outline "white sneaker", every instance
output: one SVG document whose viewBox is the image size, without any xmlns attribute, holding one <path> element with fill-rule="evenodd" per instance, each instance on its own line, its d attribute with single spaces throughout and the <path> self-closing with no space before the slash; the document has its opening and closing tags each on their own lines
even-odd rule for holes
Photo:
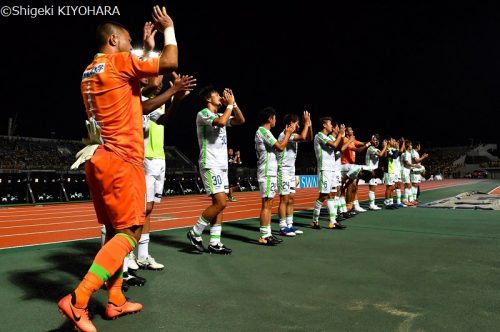
<svg viewBox="0 0 500 332">
<path fill-rule="evenodd" d="M 293 237 L 297 235 L 296 234 L 292 229 L 288 227 L 284 227 L 283 229 L 282 227 L 279 234 L 283 236 Z"/>
<path fill-rule="evenodd" d="M 376 205 L 370 205 L 369 208 L 369 210 L 381 210 L 381 208 Z"/>
<path fill-rule="evenodd" d="M 292 225 L 292 226 L 289 227 L 293 230 L 292 231 L 297 235 L 299 235 L 303 234 L 303 231 L 297 228 Z"/>
<path fill-rule="evenodd" d="M 164 267 L 164 265 L 156 262 L 154 258 L 149 255 L 144 259 L 143 260 L 137 259 L 137 261 L 136 261 L 138 266 L 143 269 L 156 270 L 162 270 Z"/>
<path fill-rule="evenodd" d="M 354 207 L 354 211 L 359 212 L 366 212 L 367 210 L 358 205 L 355 205 Z"/>
<path fill-rule="evenodd" d="M 128 269 L 133 271 L 137 271 L 139 268 L 139 267 L 136 261 L 136 257 L 133 251 L 129 255 L 128 265 Z"/>
</svg>

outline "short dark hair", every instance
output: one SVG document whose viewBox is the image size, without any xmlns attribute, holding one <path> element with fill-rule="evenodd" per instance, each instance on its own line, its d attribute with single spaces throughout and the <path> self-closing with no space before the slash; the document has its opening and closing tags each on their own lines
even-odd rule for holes
<svg viewBox="0 0 500 332">
<path fill-rule="evenodd" d="M 274 108 L 269 106 L 260 110 L 259 114 L 258 115 L 259 124 L 262 125 L 268 122 L 269 118 L 276 115 L 276 112 Z"/>
<path fill-rule="evenodd" d="M 99 25 L 96 30 L 96 40 L 98 48 L 100 48 L 106 45 L 108 41 L 109 36 L 114 33 L 116 33 L 116 29 L 128 31 L 128 29 L 123 25 L 117 22 L 113 21 L 106 21 L 99 24 Z"/>
<path fill-rule="evenodd" d="M 289 113 L 284 116 L 283 122 L 285 126 L 288 125 L 289 125 L 293 122 L 295 122 L 299 121 L 299 119 L 298 115 Z"/>
<path fill-rule="evenodd" d="M 332 124 L 333 126 L 333 120 L 330 116 L 327 116 L 319 118 L 319 127 L 322 128 L 323 128 L 323 125 L 328 121 L 330 121 Z"/>
<path fill-rule="evenodd" d="M 217 92 L 216 87 L 210 84 L 200 89 L 199 93 L 199 97 L 204 101 L 202 102 L 206 102 L 209 97 L 210 99 L 210 97 L 213 92 Z"/>
</svg>

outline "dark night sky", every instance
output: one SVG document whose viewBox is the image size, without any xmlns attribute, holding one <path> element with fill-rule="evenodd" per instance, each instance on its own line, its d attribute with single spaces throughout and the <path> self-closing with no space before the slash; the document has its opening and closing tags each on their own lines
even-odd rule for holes
<svg viewBox="0 0 500 332">
<path fill-rule="evenodd" d="M 500 105 L 499 85 L 500 79 L 500 6 L 472 4 L 466 7 L 418 3 L 394 5 L 371 2 L 340 5 L 323 1 L 251 1 L 247 2 L 174 0 L 165 2 L 175 24 L 179 51 L 180 73 L 192 74 L 198 78 L 199 87 L 211 82 L 219 88 L 231 87 L 247 119 L 244 126 L 229 131 L 229 145 L 241 148 L 245 160 L 254 159 L 253 138 L 257 126 L 256 115 L 260 108 L 270 105 L 276 108 L 279 116 L 308 109 L 315 120 L 321 115 L 327 115 L 354 128 L 358 139 L 365 140 L 373 133 L 408 137 L 436 146 L 467 144 L 472 137 L 475 142 L 498 142 L 498 125 L 493 119 Z M 85 113 L 79 90 L 81 73 L 95 53 L 94 32 L 98 23 L 106 19 L 114 19 L 130 28 L 134 46 L 141 46 L 142 26 L 149 18 L 154 1 L 131 1 L 126 4 L 111 0 L 108 5 L 119 6 L 120 17 L 85 16 L 0 17 L 0 24 L 3 85 L 1 91 L 0 134 L 7 134 L 7 118 L 16 117 L 16 135 L 48 138 L 53 131 L 58 138 L 79 139 L 85 135 L 84 126 Z M 197 152 L 194 118 L 201 105 L 194 93 L 180 109 L 175 119 L 176 123 L 166 127 L 166 145 L 176 145 L 192 158 Z M 29 2 L 32 8 L 53 4 L 47 2 Z M 53 3 L 63 5 L 74 5 L 74 1 Z M 163 36 L 157 36 L 157 45 L 163 44 Z"/>
</svg>

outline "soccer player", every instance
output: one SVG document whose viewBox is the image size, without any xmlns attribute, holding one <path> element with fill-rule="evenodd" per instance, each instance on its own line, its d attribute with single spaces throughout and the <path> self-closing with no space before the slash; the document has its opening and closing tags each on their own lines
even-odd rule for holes
<svg viewBox="0 0 500 332">
<path fill-rule="evenodd" d="M 412 168 L 418 168 L 421 166 L 418 164 L 413 164 L 412 161 L 411 151 L 413 150 L 412 146 L 412 142 L 406 138 L 405 143 L 405 150 L 401 156 L 401 175 L 402 181 L 404 185 L 403 203 L 407 206 L 414 206 L 417 204 L 413 202 L 414 200 L 412 191 L 411 190 L 412 186 L 410 176 Z"/>
<path fill-rule="evenodd" d="M 104 22 L 97 29 L 97 36 L 99 52 L 82 75 L 81 90 L 88 118 L 88 126 L 91 143 L 79 153 L 77 163 L 89 160 L 85 165 L 86 176 L 99 223 L 106 225 L 108 241 L 98 252 L 88 272 L 75 290 L 61 299 L 58 304 L 59 309 L 79 329 L 85 331 L 97 331 L 90 319 L 87 308 L 90 297 L 107 282 L 108 302 L 105 312 L 107 318 L 116 318 L 122 315 L 142 311 L 142 305 L 128 300 L 122 292 L 122 268 L 123 260 L 136 245 L 140 237 L 145 219 L 145 200 L 144 149 L 139 79 L 175 71 L 178 65 L 178 51 L 172 19 L 168 16 L 165 7 L 154 6 L 153 11 L 153 20 L 157 29 L 165 34 L 165 44 L 160 58 L 140 59 L 131 53 L 131 40 L 128 30 L 120 24 L 112 22 Z"/>
<path fill-rule="evenodd" d="M 422 165 L 418 168 L 413 168 L 411 173 L 412 191 L 414 198 L 418 204 L 418 200 L 420 189 L 420 184 L 422 175 L 425 171 L 425 167 Z M 414 143 L 414 148 L 411 152 L 412 162 L 416 164 L 422 164 L 420 163 L 427 158 L 429 154 L 425 153 L 421 156 L 420 155 L 421 146 L 420 142 L 416 141 Z"/>
<path fill-rule="evenodd" d="M 402 195 L 402 190 L 404 189 L 404 185 L 402 181 L 402 171 L 401 156 L 405 150 L 405 140 L 402 136 L 400 139 L 395 141 L 395 146 L 398 150 L 398 154 L 395 158 L 395 163 L 394 164 L 396 177 L 395 180 L 396 206 L 398 208 L 403 208 L 408 206 L 401 201 Z"/>
<path fill-rule="evenodd" d="M 150 219 L 155 203 L 159 203 L 161 200 L 165 178 L 164 126 L 170 121 L 178 107 L 179 104 L 184 98 L 196 85 L 196 80 L 192 76 L 182 75 L 180 76 L 172 72 L 174 80 L 170 88 L 161 94 L 163 75 L 151 78 L 144 82 L 146 84 L 142 91 L 143 99 L 143 113 L 148 113 L 143 118 L 145 153 L 144 165 L 145 169 L 147 197 L 146 198 L 146 216 L 142 234 L 137 247 L 138 255 L 134 262 L 134 256 L 130 257 L 132 263 L 135 263 L 135 267 L 152 270 L 160 270 L 164 268 L 164 265 L 159 263 L 149 254 L 150 228 Z M 173 100 L 166 112 L 165 109 L 165 104 L 160 105 L 157 109 L 153 109 L 160 103 L 169 101 L 173 96 Z M 134 255 L 132 250 L 130 255 Z"/>
<path fill-rule="evenodd" d="M 387 142 L 385 139 L 382 144 L 382 150 L 378 150 L 379 142 L 379 136 L 380 135 L 376 134 L 372 136 L 370 143 L 372 144 L 367 148 L 365 159 L 365 163 L 372 175 L 368 183 L 369 187 L 368 198 L 369 196 L 369 210 L 380 210 L 381 208 L 375 204 L 376 195 L 376 188 L 377 184 L 376 179 L 379 177 L 375 176 L 379 173 L 379 159 L 385 155 L 387 148 Z"/>
<path fill-rule="evenodd" d="M 367 143 L 358 141 L 355 137 L 352 127 L 346 127 L 346 136 L 344 139 L 341 150 L 341 165 L 343 182 L 344 182 L 342 190 L 345 194 L 346 204 L 347 211 L 363 212 L 367 211 L 361 207 L 357 197 L 358 183 L 359 179 L 358 176 L 362 168 L 362 167 L 356 164 L 356 152 L 361 153 L 370 146 L 370 142 Z"/>
<path fill-rule="evenodd" d="M 398 178 L 399 177 L 397 173 L 398 171 L 397 166 L 399 154 L 399 146 L 396 140 L 392 137 L 388 139 L 388 146 L 385 157 L 381 161 L 384 171 L 384 177 L 383 182 L 386 186 L 385 197 L 384 205 L 386 209 L 391 209 L 398 208 L 397 204 L 393 204 L 393 200 L 392 193 L 395 187 L 395 184 Z"/>
<path fill-rule="evenodd" d="M 196 249 L 201 252 L 205 251 L 202 241 L 202 234 L 206 226 L 211 225 L 210 232 L 210 241 L 208 247 L 208 252 L 218 254 L 231 254 L 232 250 L 221 243 L 223 211 L 226 206 L 227 193 L 229 192 L 228 175 L 228 158 L 226 126 L 243 125 L 245 119 L 239 107 L 236 103 L 234 95 L 231 89 L 224 89 L 222 98 L 213 86 L 207 86 L 200 90 L 199 95 L 206 104 L 206 108 L 202 109 L 197 115 L 196 121 L 198 141 L 200 150 L 199 161 L 200 172 L 206 192 L 212 199 L 212 204 L 205 209 L 192 229 L 188 231 L 187 237 Z M 218 113 L 218 108 L 225 106 L 223 113 Z"/>
<path fill-rule="evenodd" d="M 294 201 L 295 191 L 295 162 L 297 157 L 298 143 L 312 140 L 312 127 L 309 112 L 304 111 L 303 116 L 303 122 L 304 126 L 300 134 L 298 134 L 299 127 L 299 117 L 295 114 L 289 114 L 285 115 L 284 120 L 285 127 L 294 124 L 297 129 L 292 133 L 284 150 L 278 153 L 278 187 L 280 196 L 279 211 L 279 220 L 280 234 L 286 236 L 293 236 L 304 233 L 293 226 Z M 278 141 L 282 141 L 285 136 L 285 130 L 278 136 Z"/>
<path fill-rule="evenodd" d="M 323 117 L 319 119 L 322 130 L 315 135 L 314 142 L 314 148 L 317 161 L 319 189 L 319 195 L 314 204 L 312 226 L 315 229 L 321 229 L 319 219 L 321 208 L 325 200 L 327 201 L 327 206 L 329 214 L 329 229 L 343 229 L 347 227 L 337 220 L 337 210 L 341 204 L 338 195 L 341 183 L 340 164 L 340 150 L 345 133 L 345 129 L 344 125 L 339 126 L 337 123 L 333 123 L 332 117 Z"/>
<path fill-rule="evenodd" d="M 278 166 L 277 159 L 277 151 L 283 151 L 286 147 L 291 136 L 295 129 L 296 124 L 293 122 L 285 127 L 283 140 L 278 141 L 271 132 L 270 129 L 276 126 L 276 112 L 274 108 L 270 107 L 265 107 L 259 113 L 259 120 L 260 126 L 256 132 L 255 137 L 255 146 L 257 157 L 257 177 L 259 184 L 259 188 L 261 199 L 260 224 L 260 236 L 258 242 L 262 245 L 274 246 L 283 241 L 273 235 L 271 229 L 272 204 L 277 189 L 277 170 Z"/>
</svg>

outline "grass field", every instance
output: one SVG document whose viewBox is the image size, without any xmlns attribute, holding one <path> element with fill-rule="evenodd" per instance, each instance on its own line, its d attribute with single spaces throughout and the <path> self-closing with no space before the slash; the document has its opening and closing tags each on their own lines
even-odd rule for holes
<svg viewBox="0 0 500 332">
<path fill-rule="evenodd" d="M 91 310 L 94 314 L 93 322 L 100 331 L 406 331 L 500 331 L 500 325 L 500 241 L 500 211 L 449 210 L 424 208 L 408 208 L 363 213 L 344 223 L 349 227 L 343 231 L 309 228 L 311 211 L 296 212 L 295 223 L 304 230 L 304 235 L 286 239 L 278 247 L 264 247 L 257 245 L 258 221 L 253 218 L 225 223 L 223 230 L 223 242 L 235 251 L 230 257 L 195 253 L 186 240 L 187 227 L 152 233 L 150 250 L 158 261 L 166 264 L 165 271 L 139 271 L 147 280 L 145 287 L 132 287 L 125 295 L 145 305 L 142 312 L 112 321 L 103 319 L 107 293 L 100 291 L 91 300 Z M 2 331 L 71 331 L 72 327 L 57 311 L 57 301 L 75 287 L 88 268 L 99 246 L 98 239 L 2 250 L 0 256 L 3 272 L 0 276 Z M 426 202 L 471 190 L 489 191 L 500 185 L 500 181 L 487 181 L 424 192 L 421 198 Z"/>
</svg>

